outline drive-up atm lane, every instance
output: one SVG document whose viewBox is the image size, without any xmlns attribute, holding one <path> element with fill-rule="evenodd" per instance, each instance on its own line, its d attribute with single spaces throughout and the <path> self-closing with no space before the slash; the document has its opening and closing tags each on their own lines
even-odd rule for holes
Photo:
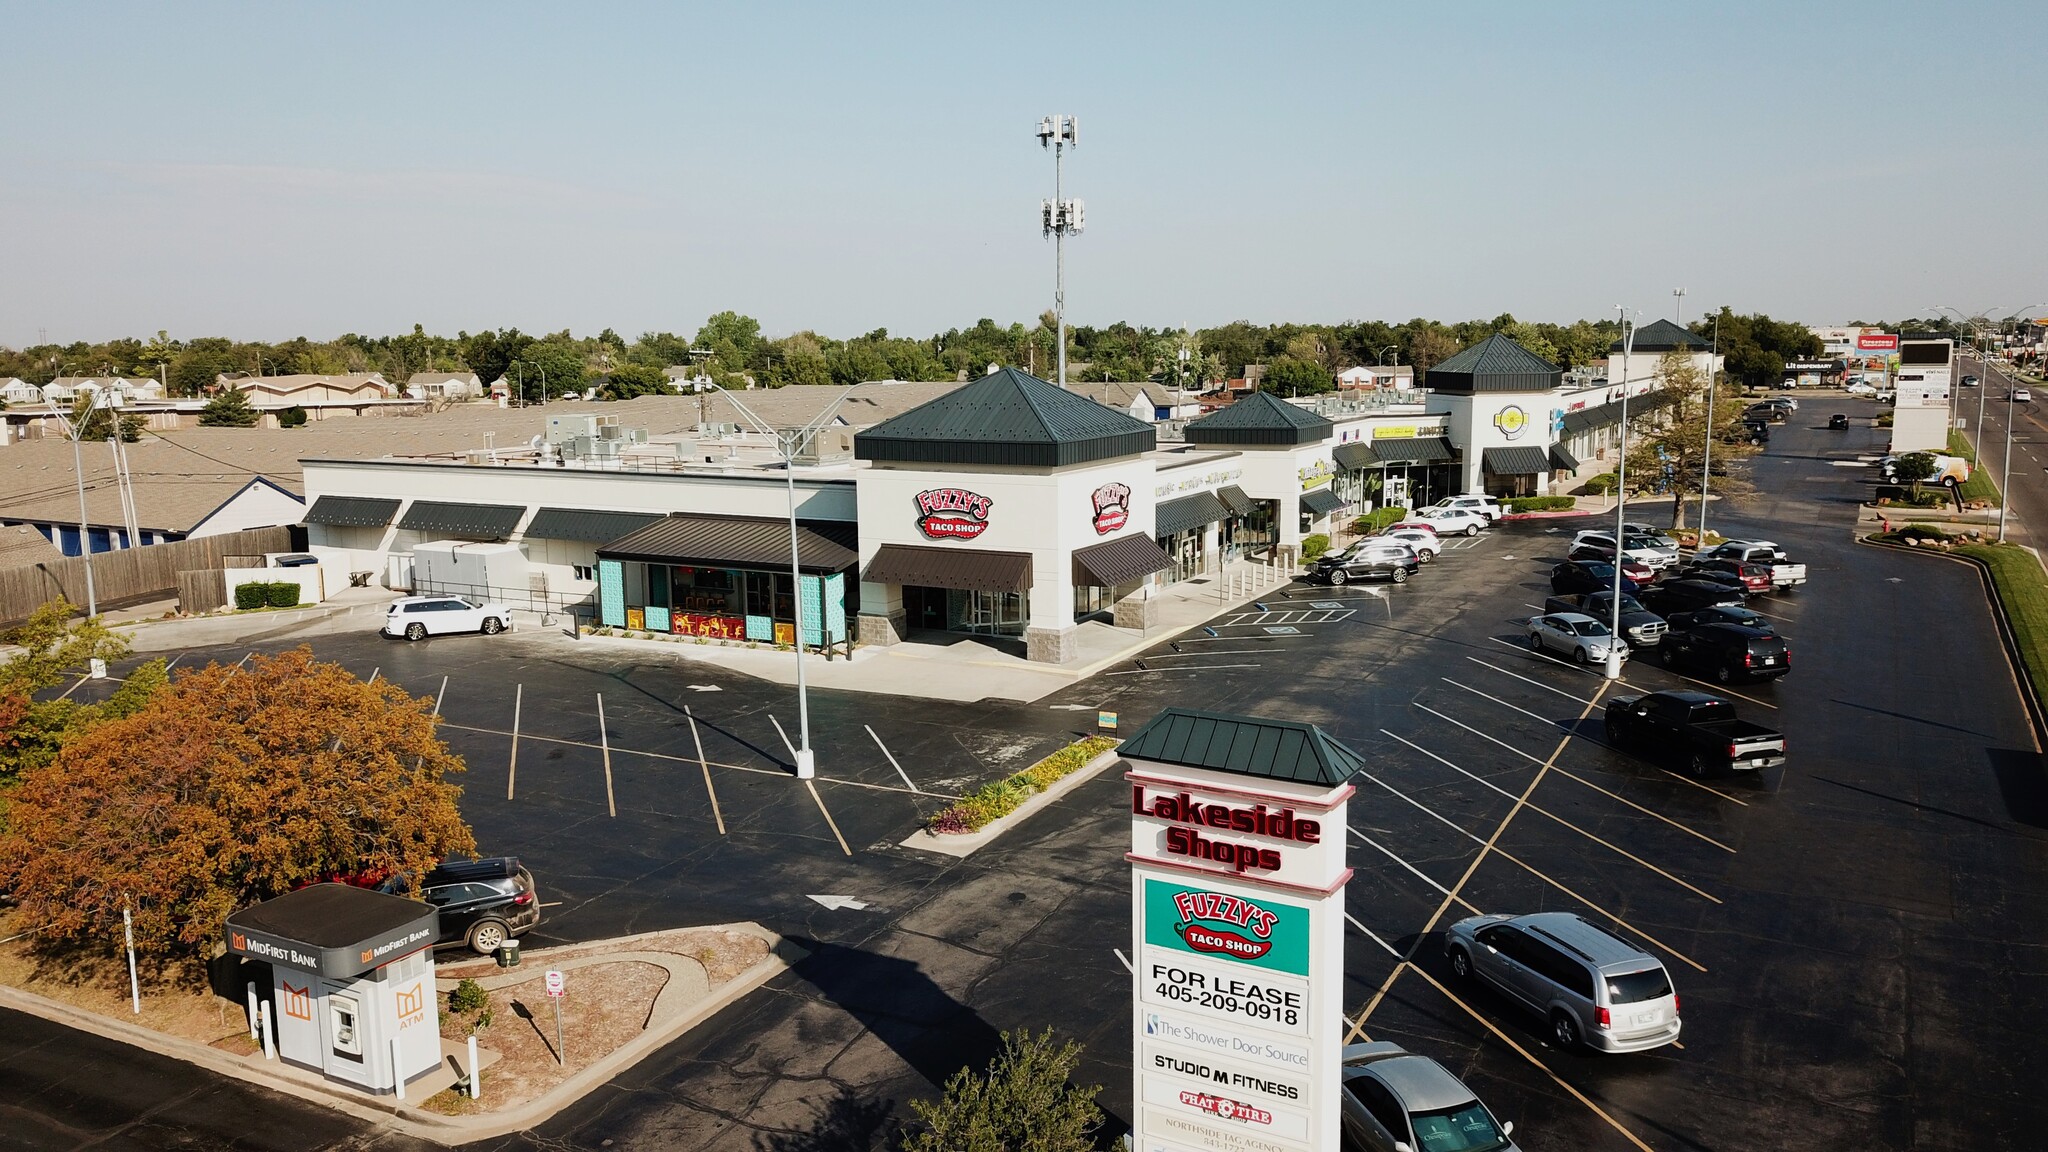
<svg viewBox="0 0 2048 1152">
<path fill-rule="evenodd" d="M 1169 708 L 1124 741 L 1132 820 L 1135 1112 L 1133 1147 L 1142 1152 L 1310 1152 L 1338 1147 L 1344 926 L 1342 891 L 1352 872 L 1345 864 L 1344 806 L 1353 791 L 1349 778 L 1363 760 L 1311 725 Z"/>
</svg>

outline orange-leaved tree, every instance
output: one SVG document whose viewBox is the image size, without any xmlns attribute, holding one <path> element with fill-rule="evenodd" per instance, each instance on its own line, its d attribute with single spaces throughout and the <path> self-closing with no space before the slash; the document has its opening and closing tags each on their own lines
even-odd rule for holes
<svg viewBox="0 0 2048 1152">
<path fill-rule="evenodd" d="M 474 837 L 457 810 L 460 789 L 447 779 L 464 766 L 436 735 L 430 700 L 412 698 L 392 682 L 367 683 L 302 648 L 271 657 L 257 656 L 241 667 L 215 665 L 178 676 L 134 714 L 104 722 L 65 746 L 52 762 L 23 772 L 0 843 L 0 888 L 9 889 L 20 910 L 17 926 L 48 947 L 104 951 L 119 948 L 124 906 L 133 910 L 138 950 L 159 961 L 201 961 L 217 951 L 225 917 L 234 911 L 318 880 L 363 873 L 426 869 L 448 855 L 474 852 Z"/>
</svg>

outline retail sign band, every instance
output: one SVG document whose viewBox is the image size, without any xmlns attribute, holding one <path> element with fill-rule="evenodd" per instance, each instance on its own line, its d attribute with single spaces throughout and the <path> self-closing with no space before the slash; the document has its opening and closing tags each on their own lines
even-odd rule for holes
<svg viewBox="0 0 2048 1152">
<path fill-rule="evenodd" d="M 1132 783 L 1131 813 L 1169 823 L 1161 845 L 1168 855 L 1210 862 L 1238 873 L 1256 870 L 1275 872 L 1284 864 L 1279 850 L 1205 838 L 1198 829 L 1258 835 L 1300 845 L 1312 845 L 1321 842 L 1321 822 L 1296 816 L 1292 808 L 1269 809 L 1265 804 L 1242 807 L 1200 801 L 1184 790 L 1174 794 L 1148 794 L 1144 783 Z"/>
<path fill-rule="evenodd" d="M 1091 495 L 1094 528 L 1098 535 L 1107 535 L 1121 529 L 1128 522 L 1132 489 L 1128 484 L 1112 482 L 1098 487 Z"/>
<path fill-rule="evenodd" d="M 975 539 L 987 529 L 993 500 L 987 497 L 963 488 L 948 487 L 927 490 L 917 493 L 914 499 L 919 514 L 918 527 L 927 539 Z"/>
</svg>

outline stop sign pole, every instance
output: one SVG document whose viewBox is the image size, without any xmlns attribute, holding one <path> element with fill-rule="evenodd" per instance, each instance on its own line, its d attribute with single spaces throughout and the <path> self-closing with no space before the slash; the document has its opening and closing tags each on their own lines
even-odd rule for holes
<svg viewBox="0 0 2048 1152">
<path fill-rule="evenodd" d="M 556 1048 L 558 1059 L 558 1065 L 566 1066 L 566 1056 L 563 1045 L 561 1002 L 565 992 L 563 973 L 558 970 L 550 970 L 545 973 L 545 991 L 553 1006 L 556 1037 Z"/>
</svg>

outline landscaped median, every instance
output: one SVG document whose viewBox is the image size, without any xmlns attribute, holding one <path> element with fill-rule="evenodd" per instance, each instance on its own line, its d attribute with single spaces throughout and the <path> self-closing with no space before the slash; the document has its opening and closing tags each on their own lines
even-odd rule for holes
<svg viewBox="0 0 2048 1152">
<path fill-rule="evenodd" d="M 1874 533 L 1866 538 L 1873 542 L 1962 557 L 1976 564 L 1986 574 L 2005 621 L 2004 630 L 2020 663 L 2037 723 L 2048 723 L 2048 572 L 2033 551 L 2015 545 L 1987 542 L 1981 530 L 1955 535 L 1931 524 L 1911 523 L 1890 532 Z"/>
<path fill-rule="evenodd" d="M 1016 820 L 1022 818 L 1056 798 L 1114 760 L 1118 739 L 1109 736 L 1090 736 L 1067 745 L 1021 771 L 989 783 L 956 800 L 927 820 L 925 828 L 906 841 L 904 845 L 963 857 L 988 842 Z"/>
</svg>

